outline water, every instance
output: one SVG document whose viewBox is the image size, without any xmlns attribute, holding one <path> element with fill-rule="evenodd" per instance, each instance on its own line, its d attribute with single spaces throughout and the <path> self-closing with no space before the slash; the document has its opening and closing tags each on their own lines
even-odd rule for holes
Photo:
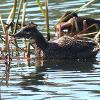
<svg viewBox="0 0 100 100">
<path fill-rule="evenodd" d="M 12 60 L 10 68 L 9 66 L 6 62 L 6 61 L 1 59 L 0 62 L 0 80 L 1 84 L 0 91 L 0 100 L 65 100 L 95 100 L 100 100 L 100 53 L 98 53 L 96 59 L 88 61 L 71 61 L 63 60 L 57 61 L 53 60 L 49 61 L 36 60 L 32 54 L 32 59 L 28 62 L 27 59 L 20 59 L 17 57 Z M 79 7 L 87 2 L 87 0 L 49 0 L 49 9 L 50 23 L 50 27 L 52 34 L 53 37 L 54 35 L 53 29 L 54 23 L 56 23 L 57 22 L 59 17 L 67 11 L 65 10 L 73 10 Z M 35 1 L 36 0 L 28 0 L 26 19 L 26 21 L 33 21 L 39 25 L 39 29 L 44 32 L 44 36 L 45 34 L 45 20 L 40 10 Z M 90 17 L 98 19 L 100 19 L 100 4 L 99 0 L 95 0 L 95 2 L 86 8 L 82 9 L 79 13 L 80 16 L 84 15 Z M 11 9 L 13 0 L 0 0 L 0 15 L 2 15 L 4 21 L 5 20 L 6 20 L 9 13 Z M 19 42 L 21 47 L 23 47 L 23 46 L 22 42 Z M 40 1 L 44 4 L 44 0 Z M 1 41 L 0 46 L 1 47 L 2 47 L 2 43 Z M 2 31 L 1 29 L 1 33 L 2 35 Z"/>
</svg>

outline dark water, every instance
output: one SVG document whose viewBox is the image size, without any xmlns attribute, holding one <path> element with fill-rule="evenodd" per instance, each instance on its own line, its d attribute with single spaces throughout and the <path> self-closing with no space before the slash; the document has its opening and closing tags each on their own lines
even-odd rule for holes
<svg viewBox="0 0 100 100">
<path fill-rule="evenodd" d="M 11 66 L 8 65 L 5 60 L 0 60 L 0 85 L 1 83 L 0 92 L 0 100 L 65 100 L 100 100 L 100 53 L 98 53 L 96 57 L 96 59 L 87 61 L 71 61 L 65 60 L 55 61 L 56 60 L 48 61 L 44 61 L 36 60 L 32 54 L 32 58 L 29 63 L 26 59 L 24 59 L 14 58 L 11 63 Z M 49 0 L 49 9 L 50 23 L 50 27 L 53 37 L 54 33 L 52 28 L 56 22 L 57 22 L 59 17 L 67 11 L 70 10 L 74 10 L 87 2 L 87 0 Z M 44 36 L 45 34 L 45 20 L 40 10 L 35 1 L 36 0 L 28 0 L 26 17 L 26 21 L 33 21 L 38 24 L 41 31 L 44 31 Z M 92 18 L 100 19 L 100 1 L 98 0 L 94 0 L 96 1 L 86 8 L 82 9 L 79 13 L 80 16 L 85 15 Z M 0 13 L 4 19 L 2 20 L 6 20 L 13 4 L 13 0 L 0 0 Z M 20 46 L 23 47 L 23 41 L 20 40 Z M 44 0 L 40 1 L 44 4 Z M 1 47 L 2 47 L 2 43 L 1 41 L 0 46 Z M 2 29 L 1 32 L 2 34 Z"/>
</svg>

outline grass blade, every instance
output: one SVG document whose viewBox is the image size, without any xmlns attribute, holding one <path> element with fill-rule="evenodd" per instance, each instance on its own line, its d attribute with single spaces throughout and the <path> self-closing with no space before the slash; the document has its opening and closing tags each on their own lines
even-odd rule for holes
<svg viewBox="0 0 100 100">
<path fill-rule="evenodd" d="M 40 0 L 36 0 L 38 5 L 40 8 L 40 9 L 44 16 L 45 18 L 45 12 L 43 8 L 41 2 L 40 4 Z"/>
</svg>

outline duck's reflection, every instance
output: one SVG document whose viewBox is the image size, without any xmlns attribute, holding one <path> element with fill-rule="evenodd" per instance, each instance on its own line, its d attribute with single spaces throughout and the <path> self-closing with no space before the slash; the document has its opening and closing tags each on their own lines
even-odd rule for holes
<svg viewBox="0 0 100 100">
<path fill-rule="evenodd" d="M 85 61 L 83 60 L 80 61 L 76 60 L 78 61 L 74 60 L 59 60 L 61 61 L 57 60 L 56 61 L 54 60 L 44 61 L 43 65 L 44 69 L 46 67 L 53 69 L 59 69 L 69 71 L 74 71 L 87 72 L 94 70 L 93 64 L 96 63 L 97 63 L 95 59 L 90 60 Z"/>
<path fill-rule="evenodd" d="M 60 69 L 66 71 L 73 71 L 88 72 L 93 71 L 95 70 L 93 65 L 98 62 L 94 59 L 95 60 L 82 61 L 66 60 L 43 60 L 35 59 L 35 63 L 36 71 L 32 73 L 28 74 L 28 76 L 24 75 L 26 76 L 22 76 L 22 80 L 23 80 L 20 84 L 20 85 L 24 90 L 28 90 L 37 91 L 37 92 L 41 90 L 35 86 L 41 85 L 45 85 L 45 81 L 48 79 L 48 75 L 46 74 L 48 74 L 48 70 L 52 72 L 52 70 L 58 70 Z M 50 83 L 46 82 L 48 83 L 46 84 L 52 84 Z"/>
</svg>

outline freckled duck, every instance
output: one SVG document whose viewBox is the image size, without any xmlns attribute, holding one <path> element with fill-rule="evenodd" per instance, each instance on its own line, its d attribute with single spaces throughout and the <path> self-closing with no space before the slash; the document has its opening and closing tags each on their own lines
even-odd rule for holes
<svg viewBox="0 0 100 100">
<path fill-rule="evenodd" d="M 63 34 L 64 33 L 61 31 L 66 30 L 69 32 L 65 33 L 71 36 L 77 35 L 78 33 L 86 29 L 85 33 L 95 32 L 99 30 L 100 28 L 100 20 L 93 19 L 88 17 L 82 16 L 78 16 L 77 13 L 73 13 L 68 11 L 68 12 L 65 13 L 60 19 L 62 20 L 64 18 L 64 20 L 59 23 L 55 26 L 55 30 L 57 33 L 58 37 L 62 36 Z M 89 28 L 92 24 L 93 26 L 90 28 Z M 78 30 L 75 28 L 78 27 Z M 68 16 L 67 19 L 65 17 Z"/>
<path fill-rule="evenodd" d="M 53 41 L 48 41 L 43 37 L 42 33 L 38 30 L 36 25 L 32 23 L 28 24 L 28 25 L 24 27 L 14 35 L 12 36 L 16 38 L 21 38 L 34 39 L 36 43 L 37 46 L 42 50 L 44 59 L 79 59 L 94 58 L 98 52 L 99 50 L 98 46 L 94 41 L 90 41 L 78 40 L 72 37 L 68 36 L 65 35 L 58 39 Z"/>
</svg>

